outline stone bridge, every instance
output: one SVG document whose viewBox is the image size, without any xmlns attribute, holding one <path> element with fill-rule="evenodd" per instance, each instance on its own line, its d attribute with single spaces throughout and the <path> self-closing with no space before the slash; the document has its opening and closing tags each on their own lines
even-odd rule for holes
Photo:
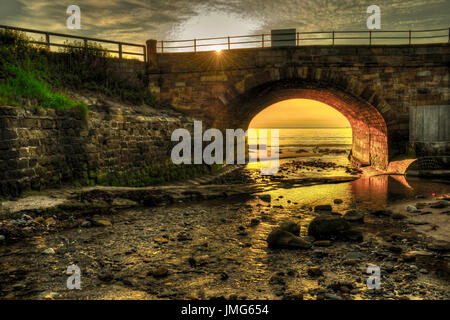
<svg viewBox="0 0 450 320">
<path fill-rule="evenodd" d="M 352 158 L 362 165 L 370 165 L 380 170 L 403 173 L 412 161 L 397 162 L 406 159 L 431 159 L 434 166 L 448 168 L 450 157 L 450 131 L 449 44 L 361 46 L 319 46 L 225 50 L 220 52 L 156 53 L 155 41 L 149 40 L 149 53 L 150 89 L 164 102 L 170 103 L 199 120 L 205 120 L 209 126 L 221 129 L 230 128 L 241 128 L 246 130 L 252 118 L 262 110 L 272 104 L 283 100 L 297 98 L 313 99 L 330 105 L 346 116 L 352 127 L 353 135 Z"/>
</svg>

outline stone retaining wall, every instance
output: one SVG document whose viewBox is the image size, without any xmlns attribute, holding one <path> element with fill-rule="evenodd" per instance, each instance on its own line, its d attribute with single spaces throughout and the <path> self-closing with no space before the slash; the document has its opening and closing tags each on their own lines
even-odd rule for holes
<svg viewBox="0 0 450 320">
<path fill-rule="evenodd" d="M 0 106 L 0 196 L 17 196 L 26 190 L 38 190 L 67 183 L 93 184 L 98 182 L 99 178 L 111 172 L 135 172 L 147 167 L 163 163 L 169 159 L 171 147 L 170 135 L 174 129 L 190 123 L 183 117 L 177 114 L 165 114 L 147 115 L 139 113 L 128 107 L 102 105 L 104 106 L 90 106 L 90 112 L 86 117 L 78 109 L 66 110 L 48 110 L 29 108 Z"/>
</svg>

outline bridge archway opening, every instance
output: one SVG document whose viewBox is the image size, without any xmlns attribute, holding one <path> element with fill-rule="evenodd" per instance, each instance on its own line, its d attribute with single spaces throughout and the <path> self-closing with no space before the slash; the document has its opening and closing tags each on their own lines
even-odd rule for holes
<svg viewBox="0 0 450 320">
<path fill-rule="evenodd" d="M 334 108 L 324 103 L 308 99 L 289 99 L 274 104 L 259 112 L 251 121 L 249 125 L 249 129 L 278 129 L 279 133 L 279 158 L 309 157 L 315 157 L 322 153 L 337 156 L 339 155 L 338 159 L 345 156 L 351 148 L 352 144 L 352 133 L 351 126 L 347 118 Z M 254 145 L 256 141 L 249 141 L 249 145 Z M 270 150 L 270 138 L 267 142 Z"/>
<path fill-rule="evenodd" d="M 343 115 L 349 122 L 352 132 L 351 160 L 355 163 L 362 166 L 371 166 L 379 170 L 386 171 L 389 163 L 388 136 L 386 122 L 378 110 L 370 104 L 342 91 L 331 88 L 287 88 L 279 84 L 267 85 L 244 94 L 231 105 L 226 125 L 232 125 L 236 128 L 248 128 L 253 118 L 263 110 L 270 106 L 282 101 L 294 99 L 308 99 L 325 104 L 333 108 Z"/>
</svg>

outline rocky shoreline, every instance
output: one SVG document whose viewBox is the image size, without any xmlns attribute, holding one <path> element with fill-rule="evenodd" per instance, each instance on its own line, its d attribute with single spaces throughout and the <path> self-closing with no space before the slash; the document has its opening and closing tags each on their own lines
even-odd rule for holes
<svg viewBox="0 0 450 320">
<path fill-rule="evenodd" d="M 447 197 L 398 202 L 385 208 L 348 207 L 341 199 L 317 204 L 297 203 L 288 197 L 276 196 L 269 190 L 277 190 L 285 185 L 276 180 L 264 183 L 221 185 L 212 179 L 208 184 L 143 188 L 87 188 L 80 190 L 61 190 L 14 201 L 3 202 L 0 226 L 0 285 L 0 299 L 289 299 L 300 300 L 331 299 L 335 300 L 366 299 L 448 299 L 450 246 L 448 240 L 448 225 L 429 222 L 438 217 L 448 218 L 449 203 Z M 66 268 L 73 263 L 81 268 L 82 290 L 68 290 Z M 367 267 L 374 265 L 381 269 L 381 290 L 367 289 Z M 228 181 L 251 180 L 251 173 L 245 178 L 235 171 L 236 178 L 219 178 Z"/>
</svg>

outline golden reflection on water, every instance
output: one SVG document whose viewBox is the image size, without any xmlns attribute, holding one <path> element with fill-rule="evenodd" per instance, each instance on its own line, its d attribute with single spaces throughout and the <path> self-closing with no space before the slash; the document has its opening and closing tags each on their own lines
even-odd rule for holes
<svg viewBox="0 0 450 320">
<path fill-rule="evenodd" d="M 447 194 L 450 190 L 450 186 L 447 184 L 414 178 L 406 178 L 400 179 L 396 176 L 380 175 L 381 176 L 363 177 L 351 182 L 332 184 L 325 184 L 292 188 L 280 188 L 267 192 L 275 199 L 279 198 L 276 204 L 287 204 L 287 200 L 298 203 L 298 205 L 305 205 L 312 206 L 322 204 L 332 204 L 336 211 L 349 209 L 354 207 L 363 208 L 382 208 L 389 204 L 398 200 L 402 200 L 408 198 L 413 198 L 417 195 L 430 197 L 434 194 Z M 342 204 L 333 204 L 334 199 L 339 199 L 343 200 Z"/>
</svg>

